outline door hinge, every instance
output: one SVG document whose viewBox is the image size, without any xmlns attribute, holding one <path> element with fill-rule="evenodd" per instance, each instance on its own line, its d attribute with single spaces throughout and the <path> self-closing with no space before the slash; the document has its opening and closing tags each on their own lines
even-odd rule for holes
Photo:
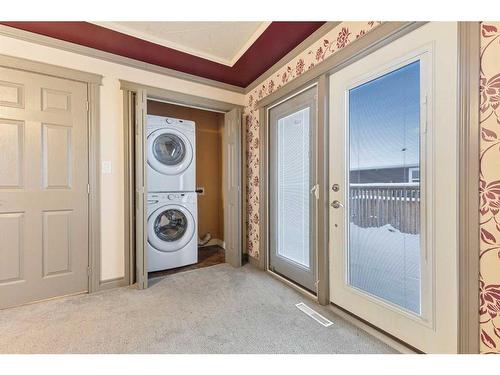
<svg viewBox="0 0 500 375">
<path fill-rule="evenodd" d="M 87 267 L 87 275 L 90 276 L 91 274 L 91 267 L 89 267 L 91 266 Z"/>
<path fill-rule="evenodd" d="M 87 194 L 90 195 L 90 184 L 87 184 Z"/>
<path fill-rule="evenodd" d="M 87 113 L 89 110 L 89 101 L 87 101 L 85 103 Z"/>
</svg>

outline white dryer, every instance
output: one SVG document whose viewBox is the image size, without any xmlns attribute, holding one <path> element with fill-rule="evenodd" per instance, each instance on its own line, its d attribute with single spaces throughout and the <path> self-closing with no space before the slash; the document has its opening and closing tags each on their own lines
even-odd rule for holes
<svg viewBox="0 0 500 375">
<path fill-rule="evenodd" d="M 187 191 L 195 191 L 196 187 L 196 150 L 195 123 L 192 121 L 152 115 L 147 115 L 147 178 L 148 192 L 164 192 Z"/>
<path fill-rule="evenodd" d="M 197 213 L 197 193 L 193 192 L 178 193 L 152 193 L 148 194 L 148 260 L 148 271 L 150 272 L 174 268 L 196 263 L 198 262 L 198 250 Z"/>
</svg>

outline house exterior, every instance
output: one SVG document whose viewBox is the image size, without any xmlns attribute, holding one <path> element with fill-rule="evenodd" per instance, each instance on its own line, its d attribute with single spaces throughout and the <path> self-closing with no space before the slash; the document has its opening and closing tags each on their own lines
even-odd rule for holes
<svg viewBox="0 0 500 375">
<path fill-rule="evenodd" d="M 419 183 L 420 179 L 420 170 L 418 165 L 411 165 L 413 166 L 395 167 L 384 167 L 357 169 L 350 169 L 350 183 L 361 184 L 366 184 L 375 183 L 379 184 L 386 183 L 392 184 L 409 183 Z"/>
</svg>

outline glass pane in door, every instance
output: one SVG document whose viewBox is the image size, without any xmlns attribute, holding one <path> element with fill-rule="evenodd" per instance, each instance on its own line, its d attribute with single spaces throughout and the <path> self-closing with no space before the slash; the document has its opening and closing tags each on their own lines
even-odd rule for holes
<svg viewBox="0 0 500 375">
<path fill-rule="evenodd" d="M 420 63 L 417 61 L 354 88 L 348 91 L 349 175 L 348 206 L 348 283 L 364 292 L 417 314 L 421 312 L 421 261 L 420 188 L 422 177 L 420 171 Z"/>
<path fill-rule="evenodd" d="M 310 161 L 309 151 L 310 135 L 309 123 L 310 109 L 308 107 L 282 118 L 277 121 L 277 152 L 276 169 L 277 175 L 277 221 L 276 225 L 277 231 L 277 254 L 308 268 L 310 261 L 310 238 L 309 225 L 310 217 L 309 213 L 310 199 L 310 173 L 309 169 Z"/>
</svg>

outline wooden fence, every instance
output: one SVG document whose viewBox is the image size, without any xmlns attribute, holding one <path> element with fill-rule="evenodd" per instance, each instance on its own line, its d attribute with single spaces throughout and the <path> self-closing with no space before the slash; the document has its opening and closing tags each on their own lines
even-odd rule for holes
<svg viewBox="0 0 500 375">
<path fill-rule="evenodd" d="M 420 189 L 418 184 L 402 184 L 398 185 L 394 184 L 372 184 L 368 185 L 360 184 L 351 184 L 350 189 L 350 222 L 363 228 L 374 227 L 379 227 L 389 224 L 396 229 L 404 233 L 417 234 L 420 232 Z"/>
</svg>

